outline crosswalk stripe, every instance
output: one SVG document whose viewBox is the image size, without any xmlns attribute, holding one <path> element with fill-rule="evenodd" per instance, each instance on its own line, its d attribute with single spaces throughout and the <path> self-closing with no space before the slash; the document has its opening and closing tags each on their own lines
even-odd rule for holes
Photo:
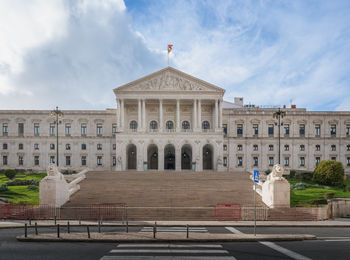
<svg viewBox="0 0 350 260">
<path fill-rule="evenodd" d="M 105 256 L 100 259 L 101 260 L 210 260 L 214 259 L 213 256 Z M 220 260 L 236 260 L 236 258 L 232 256 L 215 256 L 215 259 Z"/>
<path fill-rule="evenodd" d="M 157 248 L 197 248 L 220 248 L 224 247 L 222 245 L 214 244 L 202 245 L 204 244 L 188 244 L 184 245 L 180 244 L 120 244 L 116 247 L 122 248 L 135 248 L 140 247 L 144 248 L 148 247 Z"/>
<path fill-rule="evenodd" d="M 209 250 L 205 249 L 175 249 L 177 248 L 172 249 L 168 248 L 169 249 L 137 249 L 134 248 L 130 249 L 114 249 L 109 252 L 112 253 L 163 253 L 192 254 L 228 254 L 228 250 L 221 250 L 213 249 Z"/>
<path fill-rule="evenodd" d="M 185 232 L 188 230 L 185 228 L 179 228 L 159 227 L 155 230 L 158 232 Z M 205 228 L 189 228 L 189 232 L 206 233 L 209 231 Z M 153 227 L 143 227 L 140 232 L 153 232 Z"/>
</svg>

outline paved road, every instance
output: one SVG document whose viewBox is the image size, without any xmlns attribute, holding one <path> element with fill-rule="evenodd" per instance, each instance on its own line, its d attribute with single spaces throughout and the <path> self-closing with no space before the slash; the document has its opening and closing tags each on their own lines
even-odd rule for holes
<svg viewBox="0 0 350 260">
<path fill-rule="evenodd" d="M 47 242 L 43 243 L 19 242 L 14 238 L 17 235 L 23 234 L 23 229 L 0 229 L 0 259 L 4 259 L 8 260 L 15 259 L 104 259 L 102 260 L 121 259 L 127 260 L 136 259 L 205 259 L 219 259 L 223 260 L 227 259 L 231 260 L 236 259 L 350 259 L 350 228 L 303 228 L 281 227 L 257 228 L 257 232 L 266 234 L 275 233 L 307 233 L 316 235 L 321 239 L 310 241 L 282 242 L 249 242 L 227 243 L 211 243 L 189 244 L 184 243 L 162 244 L 126 244 L 104 243 L 55 243 Z M 192 232 L 228 233 L 233 232 L 253 233 L 253 229 L 246 227 L 231 228 L 217 227 L 193 229 Z M 129 228 L 130 232 L 147 232 L 146 228 Z M 108 228 L 104 227 L 104 231 L 110 231 L 119 232 L 124 229 L 118 228 Z M 54 228 L 39 229 L 42 232 L 55 232 Z M 183 232 L 180 230 L 169 228 L 176 232 Z M 170 229 L 165 227 L 162 231 L 166 232 Z M 78 231 L 78 227 L 72 229 Z"/>
</svg>

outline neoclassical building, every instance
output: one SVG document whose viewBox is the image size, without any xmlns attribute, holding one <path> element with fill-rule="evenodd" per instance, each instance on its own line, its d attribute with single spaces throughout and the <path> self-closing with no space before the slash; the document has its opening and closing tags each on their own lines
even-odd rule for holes
<svg viewBox="0 0 350 260">
<path fill-rule="evenodd" d="M 169 170 L 181 170 L 248 171 L 255 169 L 266 170 L 278 162 L 278 127 L 273 115 L 277 108 L 264 108 L 244 105 L 243 98 L 235 98 L 233 102 L 223 101 L 225 90 L 170 67 L 164 69 L 114 89 L 117 104 L 116 108 L 98 111 L 64 110 L 57 129 L 55 121 L 48 110 L 0 110 L 0 122 L 2 129 L 0 136 L 1 169 L 12 168 L 36 171 L 43 171 L 49 162 L 57 162 L 57 133 L 59 137 L 59 167 L 68 170 L 79 170 L 87 167 L 95 171 L 104 170 L 120 171 L 131 170 L 146 171 Z M 287 169 L 304 170 L 312 170 L 322 160 L 330 159 L 342 162 L 346 171 L 350 175 L 350 112 L 328 112 L 310 111 L 293 106 L 281 109 L 287 113 L 282 120 L 280 154 L 281 162 Z"/>
</svg>

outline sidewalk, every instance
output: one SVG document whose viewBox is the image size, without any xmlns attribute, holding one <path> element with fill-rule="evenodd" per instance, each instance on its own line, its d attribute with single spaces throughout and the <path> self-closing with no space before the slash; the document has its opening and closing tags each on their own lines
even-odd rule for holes
<svg viewBox="0 0 350 260">
<path fill-rule="evenodd" d="M 320 221 L 257 221 L 256 223 L 258 227 L 350 227 L 350 219 L 343 218 L 339 219 Z M 254 226 L 254 221 L 157 221 L 157 226 L 184 226 L 188 225 L 191 227 L 224 227 L 228 226 L 243 227 L 247 227 Z M 6 220 L 8 221 L 0 221 L 0 228 L 23 228 L 24 224 L 27 223 L 29 227 L 29 221 L 20 220 L 14 221 Z M 152 226 L 156 223 L 153 221 L 131 221 L 127 223 L 130 226 Z M 55 226 L 54 220 L 32 220 L 30 225 L 34 225 L 36 221 L 38 226 Z M 97 225 L 97 221 L 81 221 L 80 223 L 76 220 L 69 220 L 69 224 L 72 226 L 87 225 Z M 103 221 L 103 226 L 125 226 L 126 222 L 121 222 Z M 57 220 L 57 224 L 63 225 L 67 225 L 68 220 Z"/>
</svg>

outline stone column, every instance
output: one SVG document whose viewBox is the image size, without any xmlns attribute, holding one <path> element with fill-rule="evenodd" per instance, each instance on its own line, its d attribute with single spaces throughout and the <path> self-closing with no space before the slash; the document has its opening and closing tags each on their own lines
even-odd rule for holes
<svg viewBox="0 0 350 260">
<path fill-rule="evenodd" d="M 193 109 L 192 124 L 191 129 L 192 127 L 192 131 L 196 131 L 197 129 L 197 101 L 195 98 L 193 101 Z"/>
<path fill-rule="evenodd" d="M 198 123 L 197 125 L 199 129 L 200 132 L 202 127 L 202 123 L 201 120 L 202 122 L 201 115 L 201 101 L 199 98 L 198 103 Z"/>
<path fill-rule="evenodd" d="M 181 148 L 177 146 L 175 146 L 175 169 L 176 171 L 180 171 L 182 170 L 181 167 Z"/>
<path fill-rule="evenodd" d="M 164 169 L 164 146 L 160 144 L 158 147 L 158 169 L 159 171 L 163 171 Z"/>
<path fill-rule="evenodd" d="M 222 100 L 219 100 L 219 129 L 222 130 L 222 122 L 223 124 L 222 120 L 223 116 L 222 114 L 223 110 L 222 105 Z"/>
<path fill-rule="evenodd" d="M 215 114 L 215 119 L 212 121 L 215 122 L 214 130 L 216 130 L 218 127 L 218 120 L 219 122 L 218 113 L 218 100 L 215 100 L 215 111 L 214 116 Z"/>
<path fill-rule="evenodd" d="M 146 108 L 145 104 L 146 100 L 144 98 L 142 101 L 142 118 L 141 122 L 142 120 L 142 125 L 143 131 L 146 131 Z"/>
<path fill-rule="evenodd" d="M 137 125 L 138 123 L 137 131 L 141 131 L 142 126 L 141 111 L 141 101 L 142 100 L 138 99 L 138 120 Z"/>
<path fill-rule="evenodd" d="M 120 122 L 120 113 L 121 109 L 120 105 L 120 101 L 117 97 L 116 101 L 117 103 L 117 111 L 116 115 L 117 121 L 117 128 L 119 129 L 121 127 Z"/>
<path fill-rule="evenodd" d="M 180 100 L 176 100 L 176 131 L 179 132 L 180 130 Z"/>
<path fill-rule="evenodd" d="M 163 101 L 161 98 L 159 101 L 159 131 L 162 132 L 163 130 Z M 159 157 L 158 160 L 159 162 Z"/>
<path fill-rule="evenodd" d="M 125 106 L 124 101 L 124 99 L 121 99 L 121 130 L 124 131 L 124 124 L 125 126 L 124 121 L 124 104 Z"/>
</svg>

